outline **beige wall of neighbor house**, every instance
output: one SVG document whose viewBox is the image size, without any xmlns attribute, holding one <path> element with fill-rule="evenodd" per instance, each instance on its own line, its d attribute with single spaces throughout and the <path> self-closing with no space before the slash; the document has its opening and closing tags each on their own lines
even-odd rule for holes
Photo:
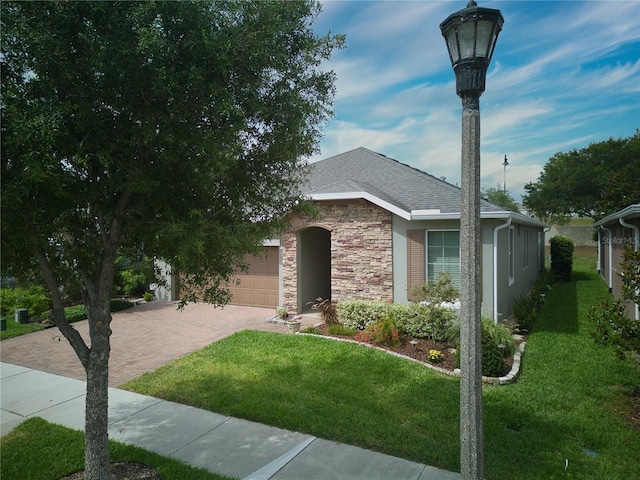
<svg viewBox="0 0 640 480">
<path fill-rule="evenodd" d="M 611 219 L 598 222 L 599 233 L 598 258 L 598 266 L 600 273 L 607 284 L 611 293 L 618 299 L 622 299 L 622 279 L 620 273 L 620 265 L 622 261 L 622 255 L 627 245 L 636 249 L 640 248 L 640 205 L 633 205 L 626 210 L 630 212 L 629 217 L 613 215 Z M 626 308 L 626 313 L 630 319 L 640 320 L 640 314 L 638 305 L 627 301 Z M 626 225 L 620 224 L 620 217 Z"/>
<path fill-rule="evenodd" d="M 300 288 L 305 276 L 318 274 L 314 271 L 303 271 L 300 251 L 304 250 L 304 246 L 299 243 L 305 239 L 300 233 L 311 227 L 318 227 L 330 232 L 330 294 L 333 301 L 352 299 L 392 301 L 393 267 L 391 223 L 391 213 L 364 200 L 338 202 L 318 202 L 320 215 L 317 219 L 298 218 L 294 219 L 290 229 L 282 236 L 283 305 L 291 311 L 302 312 L 310 307 L 306 304 L 317 297 L 307 289 L 306 294 L 309 298 L 301 298 L 302 292 Z"/>
</svg>

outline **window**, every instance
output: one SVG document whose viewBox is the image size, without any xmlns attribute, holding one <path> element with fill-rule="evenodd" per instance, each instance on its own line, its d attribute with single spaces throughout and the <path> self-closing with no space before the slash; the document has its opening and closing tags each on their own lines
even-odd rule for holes
<svg viewBox="0 0 640 480">
<path fill-rule="evenodd" d="M 450 274 L 453 284 L 456 288 L 460 288 L 460 231 L 427 231 L 427 281 L 436 281 L 440 273 L 447 272 Z"/>
</svg>

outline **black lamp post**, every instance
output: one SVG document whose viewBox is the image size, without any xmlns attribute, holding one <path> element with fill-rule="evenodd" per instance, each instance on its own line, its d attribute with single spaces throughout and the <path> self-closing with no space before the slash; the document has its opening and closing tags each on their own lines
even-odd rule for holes
<svg viewBox="0 0 640 480">
<path fill-rule="evenodd" d="M 486 74 L 498 35 L 502 27 L 504 20 L 499 10 L 478 7 L 475 1 L 470 0 L 466 8 L 450 15 L 440 26 L 443 35 L 446 41 L 451 62 L 456 78 L 456 92 L 462 101 L 461 207 L 460 236 L 461 259 L 460 366 L 461 373 L 460 396 L 460 457 L 461 475 L 463 479 L 483 479 L 482 377 L 481 366 L 481 330 L 482 274 L 480 208 L 480 123 L 479 98 L 484 91 Z"/>
</svg>

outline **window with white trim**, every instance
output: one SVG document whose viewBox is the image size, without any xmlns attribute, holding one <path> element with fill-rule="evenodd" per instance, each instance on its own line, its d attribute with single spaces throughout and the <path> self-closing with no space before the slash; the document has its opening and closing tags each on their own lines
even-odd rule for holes
<svg viewBox="0 0 640 480">
<path fill-rule="evenodd" d="M 427 230 L 427 282 L 437 280 L 440 273 L 445 272 L 449 272 L 453 284 L 456 288 L 460 289 L 460 232 L 457 230 L 444 230 L 440 231 L 432 230 Z"/>
</svg>

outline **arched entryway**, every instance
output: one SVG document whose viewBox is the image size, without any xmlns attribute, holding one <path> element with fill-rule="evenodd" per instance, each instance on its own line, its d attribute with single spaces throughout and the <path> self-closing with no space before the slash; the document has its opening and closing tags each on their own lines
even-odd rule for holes
<svg viewBox="0 0 640 480">
<path fill-rule="evenodd" d="M 309 302 L 313 302 L 319 297 L 326 299 L 331 299 L 331 235 L 328 230 L 318 227 L 310 227 L 298 232 L 297 271 L 298 283 L 298 312 L 305 312 L 312 311 Z"/>
</svg>

